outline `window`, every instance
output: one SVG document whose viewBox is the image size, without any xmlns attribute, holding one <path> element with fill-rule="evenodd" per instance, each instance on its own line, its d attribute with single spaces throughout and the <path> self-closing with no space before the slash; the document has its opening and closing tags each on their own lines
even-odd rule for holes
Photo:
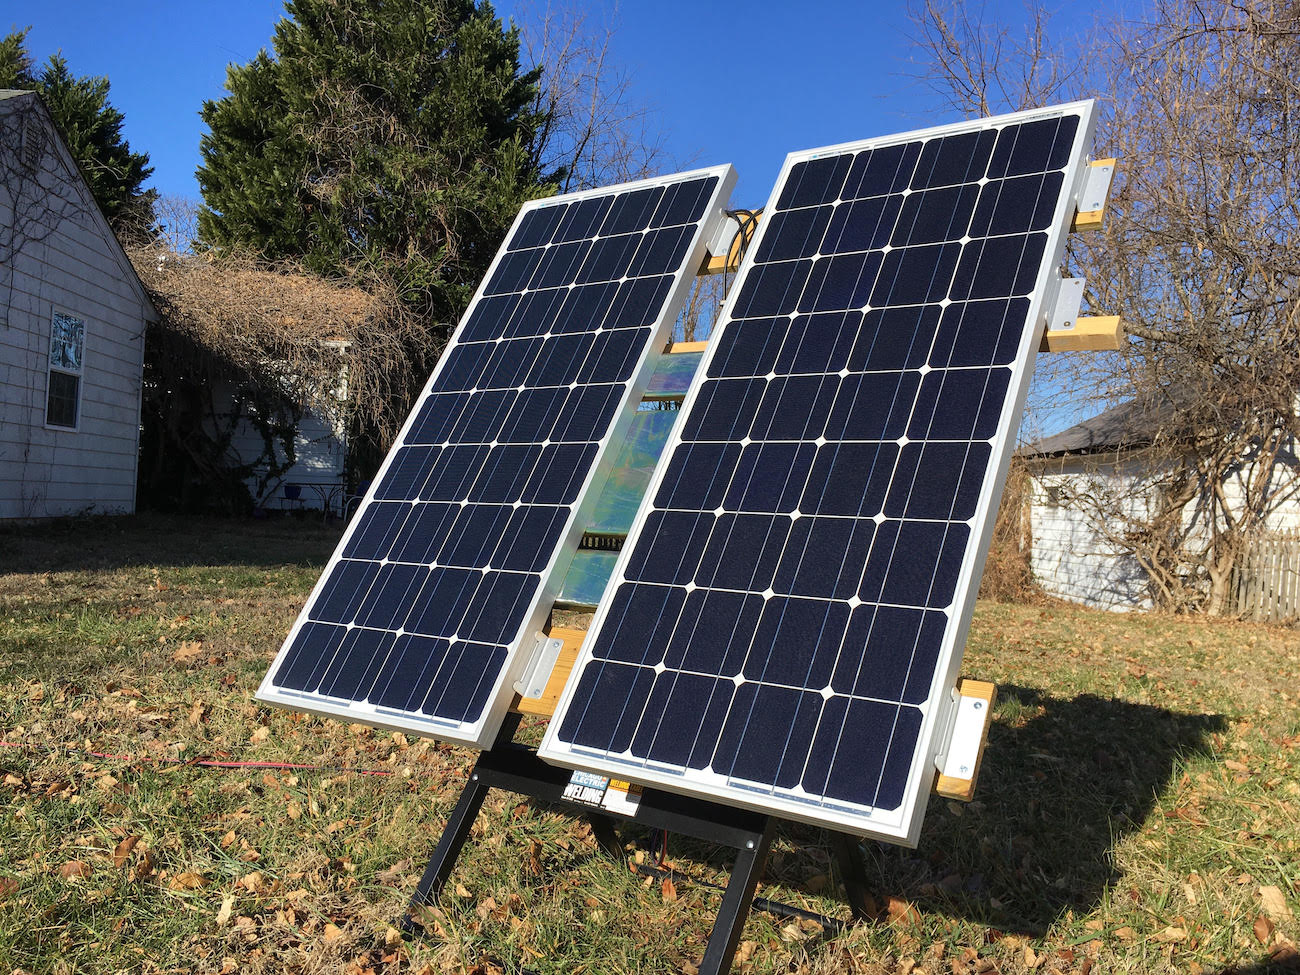
<svg viewBox="0 0 1300 975">
<path fill-rule="evenodd" d="M 46 423 L 50 426 L 76 429 L 79 421 L 79 403 L 83 366 L 85 330 L 83 320 L 57 311 L 53 314 L 49 362 Z"/>
<path fill-rule="evenodd" d="M 45 150 L 45 140 L 39 123 L 32 119 L 27 119 L 23 124 L 23 165 L 34 172 L 41 167 L 41 156 Z"/>
</svg>

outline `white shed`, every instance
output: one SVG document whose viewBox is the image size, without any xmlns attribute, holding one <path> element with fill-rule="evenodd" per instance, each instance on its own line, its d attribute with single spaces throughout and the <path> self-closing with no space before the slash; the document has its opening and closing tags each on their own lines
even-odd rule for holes
<svg viewBox="0 0 1300 975">
<path fill-rule="evenodd" d="M 0 519 L 38 518 L 85 513 L 130 513 L 135 504 L 145 326 L 157 313 L 37 93 L 0 89 L 0 345 Z"/>
<path fill-rule="evenodd" d="M 1153 433 L 1167 423 L 1167 409 L 1159 405 L 1143 407 L 1131 400 L 1019 451 L 1032 477 L 1029 505 L 1031 540 L 1031 567 L 1035 581 L 1046 593 L 1097 608 L 1120 610 L 1149 608 L 1148 576 L 1137 560 L 1119 541 L 1124 513 L 1140 520 L 1151 500 L 1150 459 L 1146 455 Z M 1300 494 L 1281 492 L 1262 526 L 1267 533 L 1300 529 Z M 1241 498 L 1240 473 L 1222 486 L 1228 499 Z M 1184 511 L 1185 524 L 1194 527 L 1201 516 L 1195 501 Z M 1293 469 L 1298 461 L 1293 453 L 1280 455 L 1275 466 Z"/>
</svg>

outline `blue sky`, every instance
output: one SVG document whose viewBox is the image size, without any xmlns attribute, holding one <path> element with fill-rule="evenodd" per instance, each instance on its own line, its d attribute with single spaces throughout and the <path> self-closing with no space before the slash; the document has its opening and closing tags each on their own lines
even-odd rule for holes
<svg viewBox="0 0 1300 975">
<path fill-rule="evenodd" d="M 698 166 L 732 162 L 741 176 L 734 202 L 745 207 L 763 204 L 787 152 L 884 134 L 953 120 L 915 77 L 904 5 L 831 0 L 748 0 L 738 3 L 625 0 L 618 11 L 615 56 L 629 71 L 637 98 L 657 109 L 673 157 Z M 28 46 L 38 61 L 61 49 L 75 74 L 108 75 L 112 84 L 111 100 L 126 116 L 126 135 L 134 150 L 149 152 L 155 171 L 151 184 L 164 194 L 199 195 L 194 175 L 202 126 L 197 113 L 204 99 L 221 97 L 227 63 L 244 63 L 269 43 L 273 26 L 283 13 L 281 0 L 126 0 L 119 5 L 87 0 L 45 0 L 37 5 L 0 14 L 0 30 L 32 25 Z M 1094 7 L 1067 2 L 1058 6 L 1054 19 L 1063 29 L 1091 15 Z M 1023 19 L 1025 10 L 1013 0 L 988 0 L 989 11 L 1013 23 Z M 594 0 L 583 5 L 594 23 L 608 18 L 613 4 Z M 501 1 L 497 13 L 508 18 L 516 4 Z"/>
</svg>

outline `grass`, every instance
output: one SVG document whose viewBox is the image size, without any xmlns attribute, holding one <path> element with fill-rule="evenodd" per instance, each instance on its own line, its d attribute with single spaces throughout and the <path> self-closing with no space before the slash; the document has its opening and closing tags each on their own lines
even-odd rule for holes
<svg viewBox="0 0 1300 975">
<path fill-rule="evenodd" d="M 729 862 L 724 852 L 673 837 L 668 853 L 677 880 L 668 888 L 603 855 L 586 824 L 494 792 L 424 940 L 404 944 L 393 929 L 473 760 L 472 751 L 259 707 L 250 697 L 337 538 L 337 530 L 311 521 L 197 521 L 147 516 L 0 528 L 0 740 L 22 747 L 0 747 L 0 971 L 49 972 L 552 972 L 689 971 L 700 956 Z M 737 968 L 760 973 L 1206 972 L 1286 970 L 1300 931 L 1300 636 L 1293 630 L 1152 616 L 1117 616 L 1062 606 L 980 605 L 964 670 L 998 683 L 1000 697 L 975 803 L 932 801 L 918 850 L 866 845 L 869 880 L 881 917 L 838 936 L 757 913 L 747 922 Z M 825 833 L 790 825 L 780 830 L 761 895 L 847 918 Z M 310 764 L 321 770 L 213 769 L 182 763 L 201 758 Z M 628 831 L 628 857 L 648 860 L 647 836 Z M 370 777 L 343 769 L 381 769 L 394 774 Z"/>
</svg>

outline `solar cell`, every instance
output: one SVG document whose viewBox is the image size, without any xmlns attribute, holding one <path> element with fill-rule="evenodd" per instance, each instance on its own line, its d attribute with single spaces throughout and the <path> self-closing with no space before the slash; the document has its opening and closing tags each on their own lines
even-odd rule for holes
<svg viewBox="0 0 1300 975">
<path fill-rule="evenodd" d="M 1093 125 L 1091 103 L 1080 103 L 789 156 L 673 437 L 540 751 L 549 760 L 869 835 L 916 843 L 986 548 L 1044 318 L 1045 300 L 1061 257 Z"/>
<path fill-rule="evenodd" d="M 581 535 L 595 490 L 609 469 L 609 444 L 620 444 L 693 278 L 735 178 L 730 166 L 703 170 L 525 204 L 363 503 L 258 692 L 262 701 L 478 745 L 491 742 Z"/>
</svg>

